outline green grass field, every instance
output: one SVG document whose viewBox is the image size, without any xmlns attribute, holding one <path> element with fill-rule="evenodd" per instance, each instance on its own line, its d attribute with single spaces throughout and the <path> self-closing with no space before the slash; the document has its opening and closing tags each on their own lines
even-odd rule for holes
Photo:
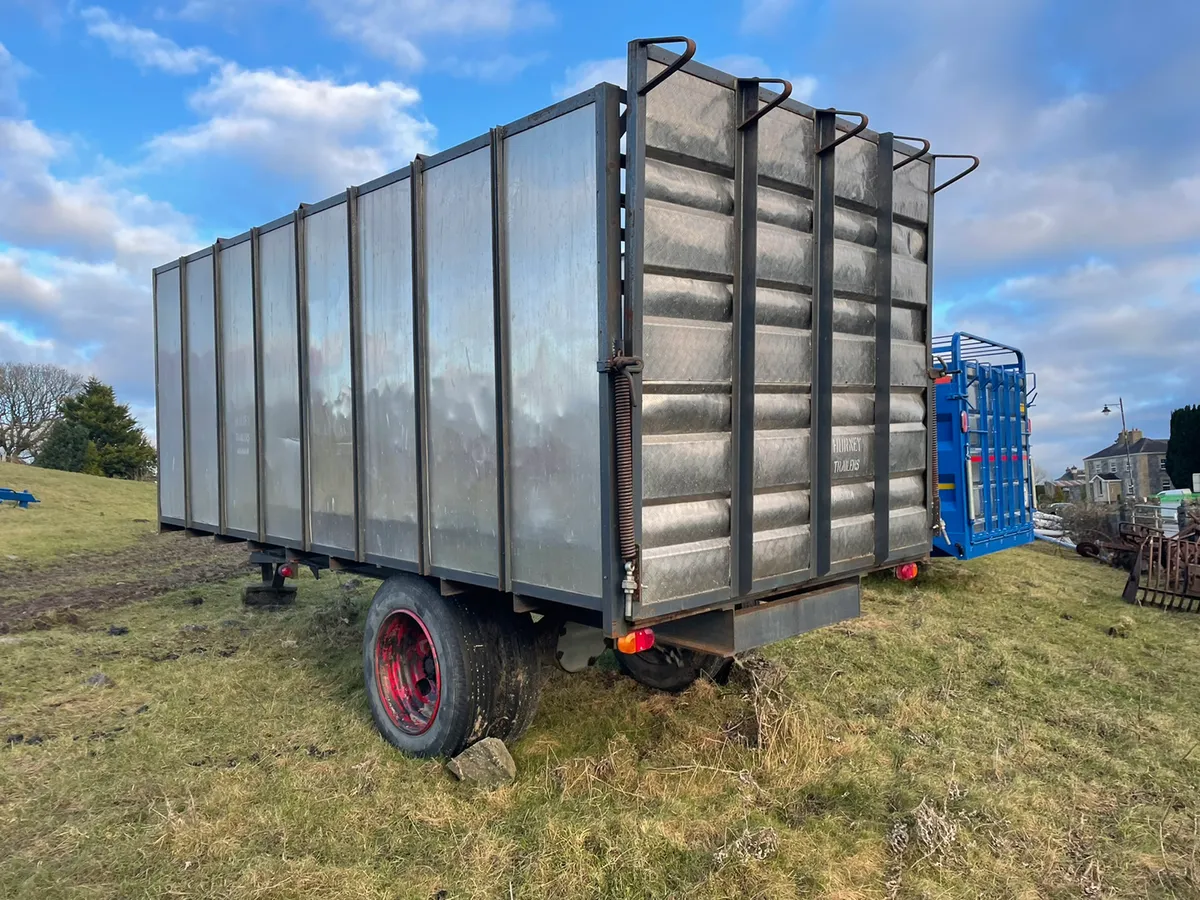
<svg viewBox="0 0 1200 900">
<path fill-rule="evenodd" d="M 156 531 L 156 484 L 125 481 L 0 462 L 0 486 L 31 491 L 40 502 L 22 510 L 12 503 L 0 504 L 0 573 L 17 569 L 40 568 L 72 556 L 116 551 L 135 544 L 142 538 Z"/>
<path fill-rule="evenodd" d="M 1129 607 L 1119 599 L 1122 574 L 1077 558 L 1025 548 L 967 564 L 935 563 L 915 587 L 884 578 L 869 585 L 862 619 L 772 647 L 737 670 L 728 687 L 701 683 L 679 697 L 653 693 L 601 667 L 573 677 L 551 670 L 535 727 L 513 749 L 520 773 L 514 785 L 489 793 L 455 782 L 437 762 L 408 760 L 391 750 L 372 729 L 361 687 L 359 627 L 373 584 L 335 575 L 301 579 L 298 605 L 278 613 L 242 609 L 235 580 L 78 615 L 76 622 L 0 636 L 0 735 L 15 738 L 0 754 L 0 897 L 436 898 L 1179 897 L 1200 896 L 1200 618 Z M 107 688 L 83 684 L 98 671 L 113 679 Z"/>
</svg>

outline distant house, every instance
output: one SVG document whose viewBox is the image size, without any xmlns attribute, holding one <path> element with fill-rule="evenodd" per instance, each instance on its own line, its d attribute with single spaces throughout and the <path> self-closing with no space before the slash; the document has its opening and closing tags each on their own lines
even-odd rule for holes
<svg viewBox="0 0 1200 900">
<path fill-rule="evenodd" d="M 1084 470 L 1075 466 L 1069 466 L 1059 478 L 1048 482 L 1046 486 L 1048 494 L 1056 496 L 1060 493 L 1065 502 L 1080 503 L 1089 498 L 1088 484 Z"/>
<path fill-rule="evenodd" d="M 1131 461 L 1134 498 L 1147 498 L 1174 487 L 1166 471 L 1167 440 L 1145 438 L 1141 430 L 1133 429 L 1119 433 L 1113 444 L 1084 458 L 1085 474 L 1091 500 L 1098 502 L 1115 502 L 1127 493 L 1131 479 L 1129 465 Z"/>
</svg>

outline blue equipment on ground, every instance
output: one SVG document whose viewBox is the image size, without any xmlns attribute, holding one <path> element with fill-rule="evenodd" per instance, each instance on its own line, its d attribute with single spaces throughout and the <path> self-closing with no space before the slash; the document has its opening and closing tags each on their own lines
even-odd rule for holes
<svg viewBox="0 0 1200 900">
<path fill-rule="evenodd" d="M 0 503 L 10 500 L 16 502 L 19 507 L 23 509 L 27 509 L 30 503 L 36 503 L 40 502 L 27 490 L 19 492 L 10 488 L 0 488 Z"/>
<path fill-rule="evenodd" d="M 969 559 L 1034 541 L 1034 489 L 1029 449 L 1031 428 L 1027 412 L 1036 392 L 1036 377 L 1026 373 L 1024 355 L 1014 348 L 961 331 L 950 336 L 933 338 L 934 366 L 938 373 L 936 388 L 936 431 L 941 514 L 946 530 L 933 539 L 933 555 Z"/>
</svg>

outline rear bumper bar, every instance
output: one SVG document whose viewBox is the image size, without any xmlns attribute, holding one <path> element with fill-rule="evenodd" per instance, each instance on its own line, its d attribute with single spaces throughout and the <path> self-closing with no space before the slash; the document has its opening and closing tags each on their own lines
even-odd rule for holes
<svg viewBox="0 0 1200 900">
<path fill-rule="evenodd" d="M 861 581 L 857 579 L 741 609 L 716 610 L 654 625 L 656 640 L 702 652 L 730 656 L 859 616 L 861 606 Z"/>
</svg>

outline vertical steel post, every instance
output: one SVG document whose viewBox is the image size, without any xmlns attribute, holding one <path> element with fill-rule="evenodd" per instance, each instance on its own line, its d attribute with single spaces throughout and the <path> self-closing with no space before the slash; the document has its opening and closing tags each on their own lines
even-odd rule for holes
<svg viewBox="0 0 1200 900">
<path fill-rule="evenodd" d="M 190 411 L 189 362 L 187 282 L 187 264 L 186 257 L 180 257 L 178 267 L 180 283 L 181 391 L 183 430 L 183 448 L 184 520 L 185 528 L 192 528 L 191 504 L 191 471 L 190 442 L 191 420 Z"/>
<path fill-rule="evenodd" d="M 927 527 L 932 535 L 940 526 L 940 495 L 938 485 L 934 483 L 937 423 L 930 413 L 936 409 L 936 386 L 933 378 L 928 378 L 925 393 L 926 451 L 927 460 L 925 470 Z M 925 238 L 926 258 L 925 313 L 923 318 L 925 350 L 925 359 L 932 360 L 933 314 L 933 290 L 934 258 L 933 253 L 935 192 L 938 187 L 936 177 L 936 156 L 930 156 L 928 167 L 926 233 Z M 980 384 L 981 431 L 982 427 L 982 384 Z M 981 464 L 980 470 L 982 475 L 985 464 Z"/>
<path fill-rule="evenodd" d="M 739 80 L 736 86 L 736 118 L 739 123 L 734 176 L 734 211 L 737 239 L 733 292 L 733 315 L 731 515 L 731 585 L 735 597 L 752 593 L 754 562 L 754 464 L 756 272 L 758 185 L 758 113 L 760 88 L 758 80 Z"/>
<path fill-rule="evenodd" d="M 497 444 L 497 580 L 500 591 L 511 592 L 512 574 L 511 506 L 510 451 L 510 370 L 508 282 L 506 229 L 507 225 L 505 141 L 505 129 L 501 126 L 490 129 L 493 302 L 496 436 Z"/>
<path fill-rule="evenodd" d="M 254 363 L 255 381 L 255 432 L 257 529 L 259 542 L 265 542 L 267 533 L 266 524 L 267 513 L 266 504 L 266 464 L 264 434 L 265 404 L 264 351 L 261 256 L 261 231 L 256 227 L 250 231 L 251 254 Z"/>
<path fill-rule="evenodd" d="M 430 574 L 431 557 L 428 412 L 428 386 L 427 295 L 425 253 L 425 157 L 418 155 L 413 160 L 410 171 L 412 276 L 413 280 L 413 340 L 415 421 L 417 437 L 418 522 L 419 528 L 418 571 L 425 575 Z"/>
<path fill-rule="evenodd" d="M 161 500 L 163 473 L 161 446 L 162 429 L 161 424 L 161 408 L 162 404 L 161 389 L 161 370 L 158 323 L 158 284 L 159 274 L 155 271 L 152 275 L 152 316 L 155 382 L 155 413 L 156 469 L 157 473 L 156 486 L 156 507 L 157 513 L 156 528 L 161 530 L 162 510 Z"/>
<path fill-rule="evenodd" d="M 358 187 L 352 186 L 346 190 L 346 202 L 348 237 L 348 284 L 350 323 L 351 410 L 351 429 L 353 449 L 353 512 L 355 524 L 355 560 L 365 562 L 366 544 L 366 525 L 364 484 L 365 474 L 365 442 L 363 436 L 363 384 L 362 367 L 363 351 L 360 229 L 358 215 Z"/>
<path fill-rule="evenodd" d="M 216 384 L 216 440 L 217 444 L 218 532 L 227 533 L 228 525 L 226 469 L 227 465 L 225 439 L 226 429 L 225 414 L 224 353 L 222 327 L 222 308 L 221 262 L 220 257 L 223 241 L 219 238 L 213 246 L 212 257 L 214 316 L 214 364 Z"/>
<path fill-rule="evenodd" d="M 984 530 L 989 531 L 994 528 L 994 472 L 992 466 L 995 454 L 994 444 L 995 420 L 995 408 L 994 397 L 991 390 L 991 375 L 986 375 L 982 363 L 979 367 L 979 376 L 981 419 L 981 461 L 980 466 L 983 498 Z"/>
<path fill-rule="evenodd" d="M 646 137 L 645 133 L 648 98 L 648 44 L 632 40 L 628 46 L 628 61 L 626 103 L 626 167 L 624 295 L 625 299 L 621 353 L 625 357 L 640 359 L 642 354 L 643 316 L 643 282 Z M 636 404 L 632 411 L 631 434 L 632 438 L 633 526 L 636 545 L 640 548 L 642 543 L 642 426 L 640 409 Z M 628 371 L 621 376 L 630 379 L 635 405 L 641 395 L 642 374 Z"/>
<path fill-rule="evenodd" d="M 831 566 L 832 417 L 833 345 L 833 294 L 836 114 L 830 110 L 816 110 L 815 116 L 816 167 L 814 197 L 813 253 L 814 267 L 811 325 L 812 337 L 812 381 L 811 390 L 810 453 L 812 467 L 810 489 L 810 531 L 813 539 L 812 574 L 819 578 L 829 573 Z"/>
<path fill-rule="evenodd" d="M 310 404 L 308 314 L 308 291 L 305 258 L 305 210 L 308 204 L 303 204 L 293 213 L 297 304 L 297 340 L 299 383 L 298 387 L 299 405 L 301 482 L 300 486 L 302 539 L 302 550 L 311 551 L 310 468 Z"/>
<path fill-rule="evenodd" d="M 894 134 L 880 133 L 876 166 L 875 190 L 877 203 L 876 234 L 875 332 L 874 463 L 874 552 L 876 565 L 883 566 L 890 555 L 890 471 L 892 312 L 894 156 Z"/>
<path fill-rule="evenodd" d="M 623 620 L 623 600 L 619 587 L 623 576 L 617 538 L 616 491 L 615 425 L 611 379 L 606 370 L 609 360 L 616 352 L 622 326 L 621 289 L 620 99 L 618 89 L 602 85 L 597 96 L 596 111 L 597 190 L 598 336 L 596 348 L 601 477 L 602 625 L 605 635 L 617 636 L 617 624 Z"/>
</svg>

